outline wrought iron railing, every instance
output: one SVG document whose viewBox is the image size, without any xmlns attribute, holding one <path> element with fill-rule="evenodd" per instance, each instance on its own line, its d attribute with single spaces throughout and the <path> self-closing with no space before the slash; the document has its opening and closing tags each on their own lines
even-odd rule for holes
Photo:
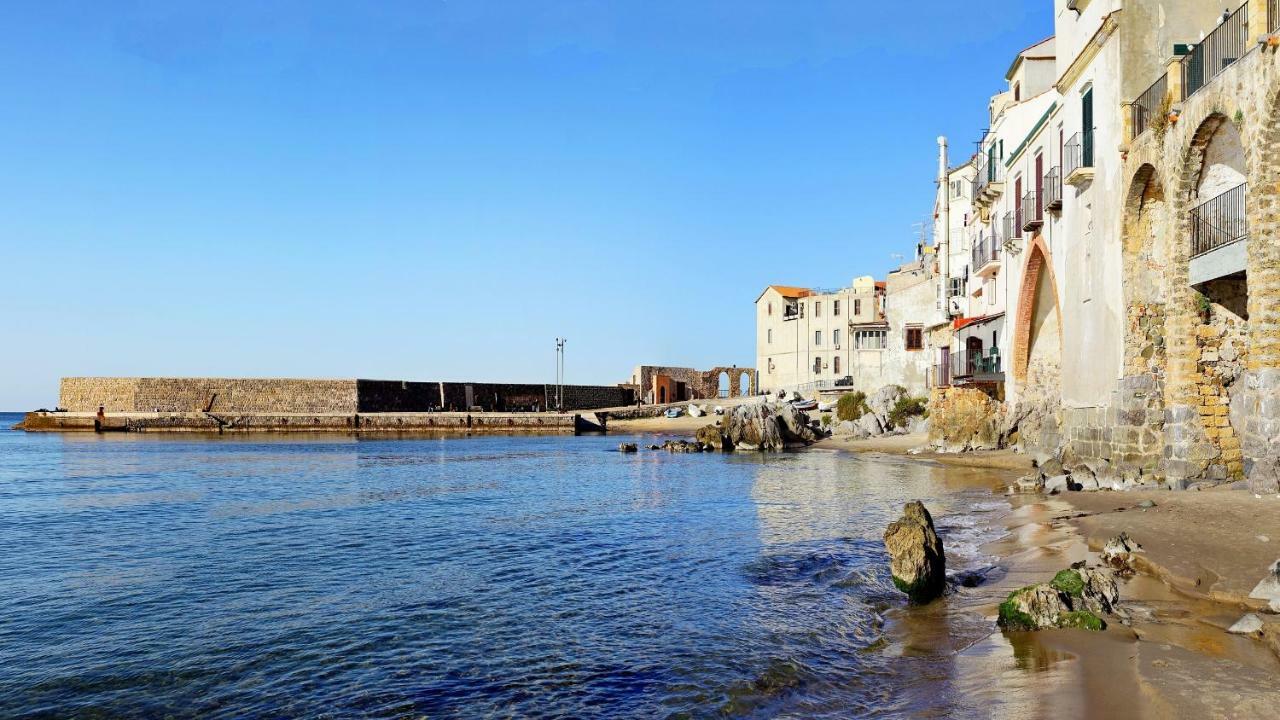
<svg viewBox="0 0 1280 720">
<path fill-rule="evenodd" d="M 1055 167 L 1047 172 L 1043 177 L 1043 204 L 1046 209 L 1056 209 L 1062 207 L 1062 181 L 1060 169 Z"/>
<path fill-rule="evenodd" d="M 1274 32 L 1280 31 L 1280 0 L 1268 0 L 1268 32 Z"/>
<path fill-rule="evenodd" d="M 977 159 L 975 176 L 972 182 L 972 198 L 977 199 L 986 186 L 987 182 L 986 157 L 980 153 Z"/>
<path fill-rule="evenodd" d="M 1082 168 L 1092 168 L 1094 164 L 1093 141 L 1093 129 L 1086 129 L 1073 135 L 1063 147 L 1063 169 L 1065 177 L 1070 177 L 1073 173 Z"/>
<path fill-rule="evenodd" d="M 1132 137 L 1136 138 L 1146 131 L 1152 120 L 1162 109 L 1168 89 L 1168 73 L 1162 76 L 1137 98 L 1130 106 L 1132 125 Z"/>
<path fill-rule="evenodd" d="M 950 385 L 950 362 L 940 362 L 927 368 L 928 374 L 927 382 L 929 388 L 946 387 Z"/>
<path fill-rule="evenodd" d="M 1000 245 L 993 236 L 973 246 L 971 253 L 971 267 L 976 271 L 982 268 L 989 263 L 999 260 L 1000 252 Z"/>
<path fill-rule="evenodd" d="M 1193 257 L 1240 240 L 1247 239 L 1249 233 L 1246 210 L 1247 183 L 1238 186 L 1197 206 L 1190 211 L 1191 231 L 1191 253 Z"/>
<path fill-rule="evenodd" d="M 1021 239 L 1023 229 L 1018 217 L 1018 213 L 1011 211 L 1005 214 L 1004 222 L 1006 230 L 1006 241 L 1013 241 Z"/>
<path fill-rule="evenodd" d="M 1183 84 L 1183 101 L 1195 93 L 1242 56 L 1248 48 L 1248 2 L 1226 17 L 1223 21 L 1182 59 Z"/>
<path fill-rule="evenodd" d="M 1039 227 L 1043 224 L 1043 207 L 1040 201 L 1040 195 L 1035 190 L 1029 190 L 1023 197 L 1021 201 L 1021 206 L 1023 226 L 1024 230 L 1030 230 Z"/>
</svg>

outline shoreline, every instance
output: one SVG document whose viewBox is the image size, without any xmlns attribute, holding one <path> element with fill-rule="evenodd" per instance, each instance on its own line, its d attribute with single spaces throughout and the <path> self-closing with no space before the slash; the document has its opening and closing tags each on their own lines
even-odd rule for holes
<svg viewBox="0 0 1280 720">
<path fill-rule="evenodd" d="M 959 590 L 939 601 L 979 614 L 991 622 L 991 634 L 957 653 L 957 665 L 970 679 L 1000 674 L 1000 683 L 990 686 L 976 681 L 962 691 L 1003 703 L 1011 693 L 1025 693 L 1033 716 L 1220 717 L 1263 717 L 1273 712 L 1275 692 L 1280 692 L 1280 621 L 1262 614 L 1268 625 L 1263 638 L 1229 634 L 1226 630 L 1246 612 L 1266 610 L 1266 603 L 1247 596 L 1280 552 L 1280 513 L 1265 513 L 1262 508 L 1280 509 L 1280 496 L 1258 498 L 1247 492 L 1228 488 L 1203 491 L 1070 492 L 1058 495 L 998 494 L 1011 507 L 1001 520 L 1006 535 L 982 547 L 998 568 L 979 588 Z M 1121 603 L 1133 616 L 1129 626 L 1109 617 L 1106 631 L 1058 630 L 1007 633 L 995 627 L 998 604 L 1013 590 L 1050 579 L 1056 571 L 1082 560 L 1096 561 L 1102 545 L 1123 531 L 1143 546 L 1134 563 L 1137 575 L 1121 582 Z M 922 443 L 922 435 L 859 440 L 827 438 L 813 448 L 987 470 L 1008 475 L 1031 468 L 1030 459 L 1009 450 L 951 455 L 913 451 Z M 1032 662 L 1055 679 L 1038 682 L 1005 672 L 1010 658 L 1016 663 Z M 904 610 L 904 615 L 928 611 Z"/>
</svg>

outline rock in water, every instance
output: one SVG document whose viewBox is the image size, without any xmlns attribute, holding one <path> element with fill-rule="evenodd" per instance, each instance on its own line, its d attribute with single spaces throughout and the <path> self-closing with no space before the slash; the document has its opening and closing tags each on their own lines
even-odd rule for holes
<svg viewBox="0 0 1280 720">
<path fill-rule="evenodd" d="M 1048 628 L 1078 628 L 1097 631 L 1106 629 L 1106 622 L 1099 616 L 1114 612 L 1119 599 L 1118 587 L 1113 574 L 1108 570 L 1070 568 L 1057 573 L 1051 582 L 1031 586 L 1012 592 L 999 607 L 998 625 L 1008 630 L 1030 631 Z"/>
<path fill-rule="evenodd" d="M 818 436 L 810 425 L 808 416 L 787 403 L 757 403 L 735 407 L 722 422 L 723 444 L 735 450 L 756 450 L 776 453 L 789 447 L 807 445 L 817 441 Z"/>
<path fill-rule="evenodd" d="M 618 451 L 624 453 L 634 453 L 638 451 L 638 446 L 634 443 L 621 443 L 618 448 Z"/>
<path fill-rule="evenodd" d="M 720 450 L 726 449 L 725 443 L 719 427 L 713 424 L 709 424 L 699 429 L 695 435 L 695 440 L 705 446 Z"/>
<path fill-rule="evenodd" d="M 941 595 L 945 586 L 945 559 L 943 545 L 935 530 L 931 515 L 920 501 L 913 501 L 904 505 L 904 516 L 890 525 L 884 534 L 884 542 L 891 558 L 891 570 L 895 586 L 908 595 L 912 602 L 926 603 Z"/>
</svg>

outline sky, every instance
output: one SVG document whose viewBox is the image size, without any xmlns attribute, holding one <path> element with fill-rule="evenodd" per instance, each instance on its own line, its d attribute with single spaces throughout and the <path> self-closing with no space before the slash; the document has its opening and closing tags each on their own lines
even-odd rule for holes
<svg viewBox="0 0 1280 720">
<path fill-rule="evenodd" d="M 986 126 L 986 106 L 1017 51 L 1052 32 L 1052 2 L 919 0 L 906 9 L 898 3 L 731 0 L 301 2 L 155 0 L 75 3 L 46 0 L 0 6 L 0 411 L 55 406 L 59 377 L 72 375 L 306 377 L 548 382 L 555 378 L 555 337 L 566 337 L 566 382 L 606 385 L 624 381 L 638 363 L 703 367 L 754 364 L 754 300 L 768 283 L 840 288 L 859 275 L 882 275 L 913 254 L 921 222 L 931 221 L 938 134 L 950 136 L 954 163 Z"/>
</svg>

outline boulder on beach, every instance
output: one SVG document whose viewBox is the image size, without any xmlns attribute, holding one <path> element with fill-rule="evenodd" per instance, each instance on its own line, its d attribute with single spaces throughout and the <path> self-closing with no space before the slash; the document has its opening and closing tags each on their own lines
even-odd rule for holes
<svg viewBox="0 0 1280 720">
<path fill-rule="evenodd" d="M 1013 591 L 999 607 L 998 625 L 1006 630 L 1019 631 L 1031 631 L 1052 628 L 1076 628 L 1098 631 L 1106 629 L 1107 624 L 1101 615 L 1114 613 L 1120 598 L 1114 574 L 1108 570 L 1073 567 L 1057 573 L 1052 580 Z"/>
<path fill-rule="evenodd" d="M 1128 573 L 1133 573 L 1133 557 L 1134 553 L 1141 551 L 1142 547 L 1125 532 L 1121 532 L 1120 534 L 1108 540 L 1100 554 L 1101 561 L 1114 569 Z"/>
<path fill-rule="evenodd" d="M 884 535 L 884 542 L 891 559 L 891 572 L 895 586 L 916 603 L 926 603 L 940 596 L 945 588 L 946 575 L 943 543 L 937 534 L 930 514 L 920 501 L 913 501 L 905 504 L 903 517 L 889 525 Z"/>
<path fill-rule="evenodd" d="M 767 452 L 777 452 L 787 448 L 808 445 L 817 441 L 818 435 L 811 425 L 807 414 L 786 403 L 755 403 L 735 407 L 723 420 L 721 433 L 724 444 L 735 450 L 755 450 Z"/>
</svg>

